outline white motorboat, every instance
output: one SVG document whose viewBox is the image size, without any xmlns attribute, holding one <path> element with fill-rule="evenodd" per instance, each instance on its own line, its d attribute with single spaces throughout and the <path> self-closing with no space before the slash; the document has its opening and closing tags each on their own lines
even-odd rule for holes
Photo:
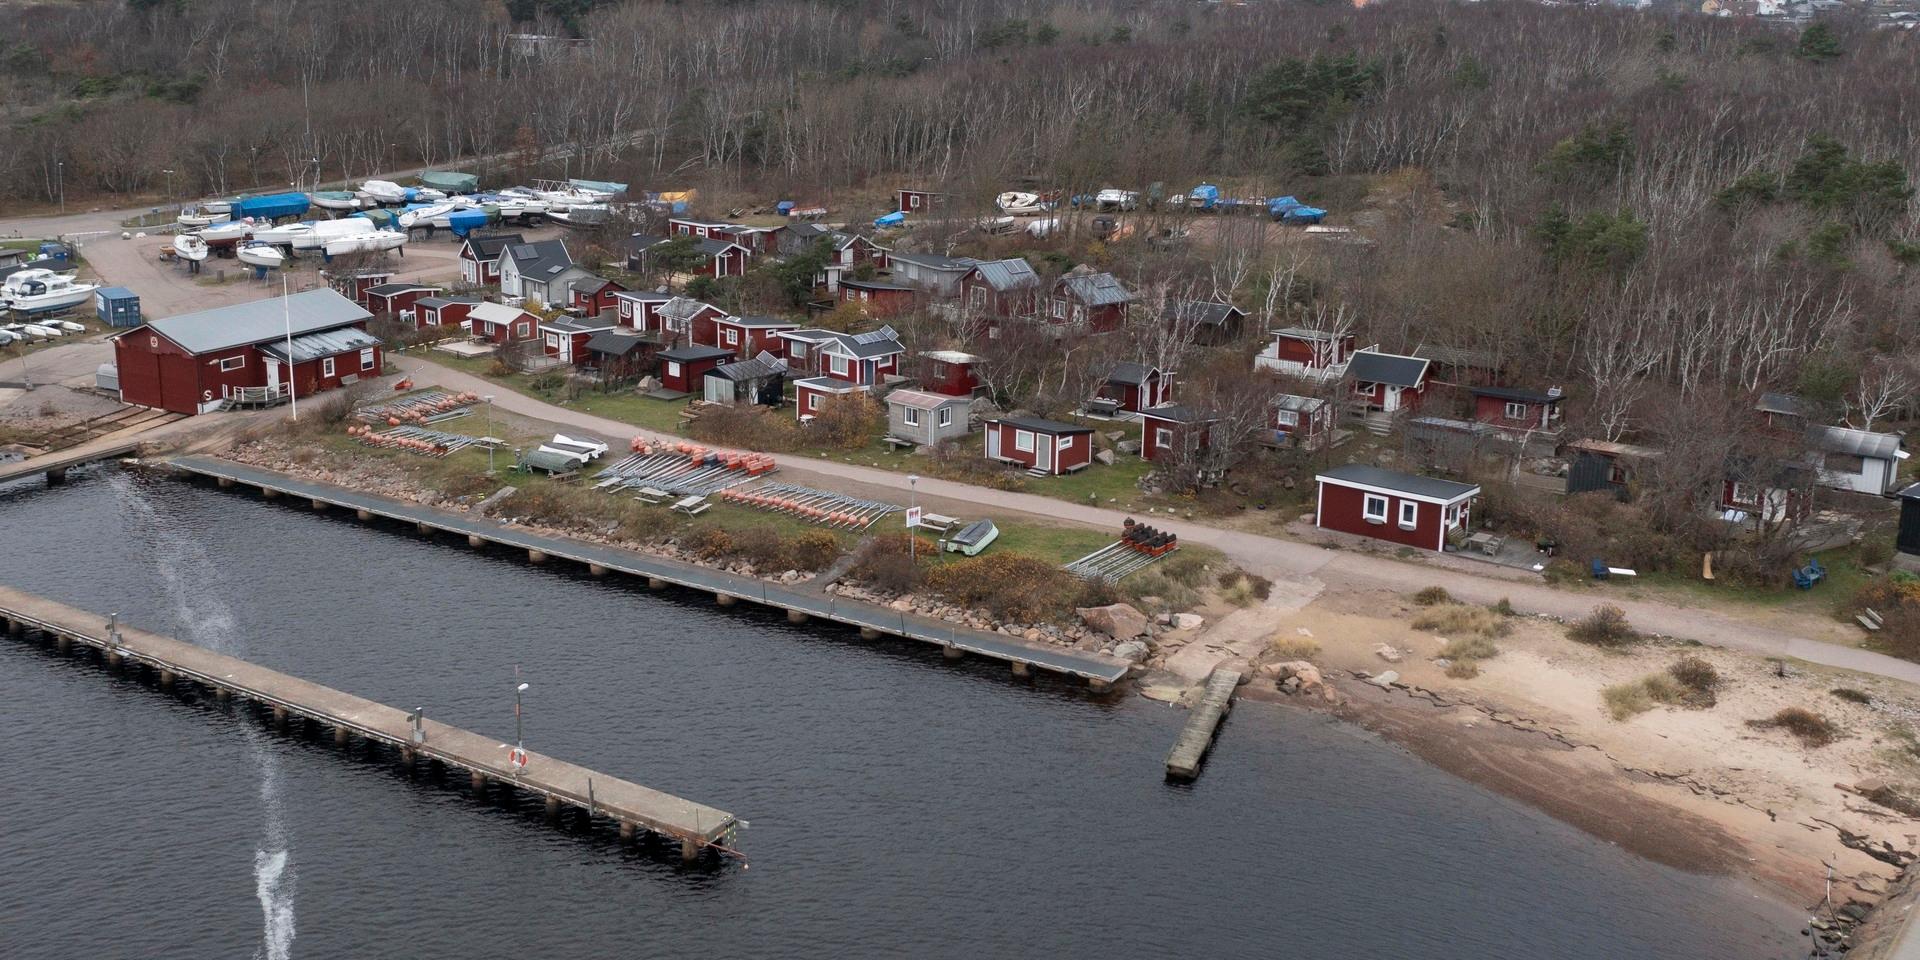
<svg viewBox="0 0 1920 960">
<path fill-rule="evenodd" d="M 231 199 L 209 199 L 196 204 L 204 212 L 217 215 L 226 215 L 231 213 L 232 205 L 235 201 Z"/>
<path fill-rule="evenodd" d="M 225 221 L 230 218 L 228 212 L 213 213 L 202 208 L 186 207 L 176 216 L 176 223 L 182 227 L 193 228 L 204 227 L 217 222 Z"/>
<path fill-rule="evenodd" d="M 375 230 L 367 232 L 328 240 L 323 247 L 328 257 L 359 253 L 388 251 L 401 248 L 407 241 L 406 233 L 390 230 Z"/>
<path fill-rule="evenodd" d="M 88 301 L 99 285 L 78 281 L 67 274 L 28 280 L 16 289 L 10 285 L 6 294 L 6 305 L 12 310 L 22 313 L 44 313 L 64 310 Z M 54 330 L 53 335 L 62 335 L 64 331 Z"/>
<path fill-rule="evenodd" d="M 248 238 L 253 228 L 253 224 L 246 220 L 234 221 L 231 220 L 210 225 L 196 232 L 198 237 L 210 246 L 224 246 Z"/>
<path fill-rule="evenodd" d="M 355 210 L 360 208 L 362 202 L 356 193 L 349 191 L 318 191 L 307 195 L 312 205 L 329 210 Z"/>
<path fill-rule="evenodd" d="M 67 333 L 80 333 L 85 332 L 87 328 L 82 324 L 73 321 L 56 319 L 41 321 L 40 325 L 56 328 Z"/>
<path fill-rule="evenodd" d="M 407 188 L 412 191 L 411 201 L 433 203 L 448 199 L 448 195 L 443 191 L 429 187 Z"/>
<path fill-rule="evenodd" d="M 24 338 L 8 329 L 0 328 L 0 347 L 8 346 L 17 341 L 23 340 Z"/>
<path fill-rule="evenodd" d="M 357 235 L 372 231 L 376 228 L 371 219 L 363 216 L 354 216 L 331 220 L 316 221 L 308 224 L 312 229 L 292 237 L 289 246 L 295 251 L 322 249 L 327 241 L 343 237 Z"/>
<path fill-rule="evenodd" d="M 606 222 L 609 216 L 609 206 L 603 203 L 583 203 L 561 208 L 549 208 L 546 217 L 567 227 L 587 227 Z"/>
<path fill-rule="evenodd" d="M 407 211 L 398 216 L 397 223 L 403 229 L 430 226 L 441 229 L 450 228 L 449 216 L 454 212 L 476 206 L 474 201 L 466 197 L 455 197 L 450 199 Z"/>
<path fill-rule="evenodd" d="M 569 182 L 537 181 L 531 192 L 536 197 L 547 202 L 553 207 L 568 208 L 577 205 L 603 205 L 613 198 L 614 192 L 594 189 Z"/>
<path fill-rule="evenodd" d="M 5 277 L 4 281 L 0 281 L 0 299 L 5 299 L 18 292 L 23 291 L 29 282 L 39 282 L 62 276 L 70 276 L 51 269 L 35 267 L 17 271 Z"/>
<path fill-rule="evenodd" d="M 174 239 L 172 246 L 177 256 L 188 261 L 199 262 L 207 259 L 210 249 L 206 240 L 198 234 L 182 234 Z"/>
<path fill-rule="evenodd" d="M 1038 195 L 1029 192 L 1009 191 L 998 195 L 995 200 L 996 206 L 1008 215 L 1019 216 L 1040 214 L 1046 210 Z"/>
<path fill-rule="evenodd" d="M 398 204 L 406 201 L 408 194 L 408 189 L 389 181 L 377 180 L 368 180 L 362 184 L 360 191 L 378 203 L 387 204 Z"/>
<path fill-rule="evenodd" d="M 1025 228 L 1025 233 L 1035 238 L 1045 238 L 1060 230 L 1062 226 L 1061 220 L 1057 218 L 1048 218 L 1029 222 Z"/>
<path fill-rule="evenodd" d="M 241 243 L 236 249 L 235 254 L 239 261 L 253 266 L 271 269 L 277 269 L 285 265 L 286 256 L 282 250 L 270 243 L 258 239 Z"/>
<path fill-rule="evenodd" d="M 314 226 L 312 222 L 297 222 L 285 224 L 264 226 L 253 231 L 252 238 L 257 241 L 284 246 L 291 247 L 297 238 L 305 237 L 313 232 Z"/>
</svg>

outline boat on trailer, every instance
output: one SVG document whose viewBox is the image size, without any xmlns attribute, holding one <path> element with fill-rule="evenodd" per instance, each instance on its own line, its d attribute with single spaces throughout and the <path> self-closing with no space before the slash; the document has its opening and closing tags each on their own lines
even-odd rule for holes
<svg viewBox="0 0 1920 960">
<path fill-rule="evenodd" d="M 323 248 L 327 256 L 332 257 L 357 253 L 380 252 L 399 249 L 405 245 L 407 238 L 405 233 L 391 230 L 376 230 L 328 240 Z"/>
<path fill-rule="evenodd" d="M 236 258 L 241 262 L 252 266 L 270 269 L 278 269 L 285 265 L 286 254 L 276 246 L 266 241 L 253 240 L 239 244 L 235 252 Z"/>
<path fill-rule="evenodd" d="M 201 235 L 189 233 L 176 237 L 171 245 L 176 256 L 189 261 L 198 262 L 207 260 L 210 250 L 208 242 Z"/>
</svg>

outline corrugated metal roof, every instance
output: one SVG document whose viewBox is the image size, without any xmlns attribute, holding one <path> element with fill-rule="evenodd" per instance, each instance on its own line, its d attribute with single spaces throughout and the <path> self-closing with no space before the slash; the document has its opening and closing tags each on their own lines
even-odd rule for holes
<svg viewBox="0 0 1920 960">
<path fill-rule="evenodd" d="M 1138 386 L 1144 384 L 1152 373 L 1157 372 L 1156 368 L 1138 362 L 1121 362 L 1115 364 L 1106 378 L 1107 382 L 1130 386 Z"/>
<path fill-rule="evenodd" d="M 1327 400 L 1320 398 L 1289 394 L 1282 394 L 1273 398 L 1273 405 L 1279 409 L 1300 412 L 1308 412 L 1315 411 L 1326 405 Z"/>
<path fill-rule="evenodd" d="M 318 358 L 360 351 L 381 344 L 380 339 L 357 328 L 347 328 L 295 336 L 292 341 L 291 361 L 297 365 Z M 289 360 L 286 341 L 281 340 L 262 344 L 259 348 L 262 353 L 283 361 Z"/>
<path fill-rule="evenodd" d="M 928 269 L 950 271 L 964 271 L 982 262 L 969 257 L 952 257 L 928 253 L 904 253 L 894 252 L 889 254 L 889 260 L 908 263 Z"/>
<path fill-rule="evenodd" d="M 526 311 L 495 302 L 483 302 L 475 305 L 467 314 L 471 320 L 501 324 L 509 323 L 521 317 Z"/>
<path fill-rule="evenodd" d="M 1040 281 L 1038 276 L 1024 259 L 1013 258 L 975 263 L 973 268 L 988 285 L 1001 292 L 1037 287 Z"/>
<path fill-rule="evenodd" d="M 1193 423 L 1219 420 L 1218 415 L 1214 412 L 1178 403 L 1167 403 L 1142 410 L 1142 417 L 1182 423 Z"/>
<path fill-rule="evenodd" d="M 1368 486 L 1436 500 L 1449 501 L 1476 494 L 1480 488 L 1476 485 L 1406 474 L 1364 464 L 1348 464 L 1320 473 L 1316 479 Z"/>
<path fill-rule="evenodd" d="M 477 305 L 483 302 L 481 298 L 470 296 L 457 296 L 453 297 L 427 297 L 416 301 L 416 307 L 443 308 L 450 305 L 459 304 Z"/>
<path fill-rule="evenodd" d="M 732 357 L 732 352 L 724 349 L 696 345 L 676 348 L 660 352 L 659 356 L 665 359 L 688 362 L 692 362 L 720 357 Z"/>
<path fill-rule="evenodd" d="M 1476 396 L 1485 396 L 1498 399 L 1541 404 L 1557 403 L 1565 397 L 1558 387 L 1543 391 L 1512 387 L 1484 386 L 1470 388 L 1470 392 Z"/>
<path fill-rule="evenodd" d="M 586 341 L 585 348 L 590 352 L 600 353 L 618 357 L 623 357 L 653 342 L 635 333 L 617 328 L 596 332 Z"/>
<path fill-rule="evenodd" d="M 192 353 L 198 354 L 285 337 L 290 327 L 294 337 L 369 320 L 371 313 L 332 289 L 321 288 L 294 294 L 154 320 L 146 326 Z"/>
<path fill-rule="evenodd" d="M 1274 335 L 1294 339 L 1314 341 L 1327 341 L 1333 339 L 1333 333 L 1328 331 L 1297 327 L 1285 327 L 1274 329 L 1270 331 Z"/>
<path fill-rule="evenodd" d="M 970 402 L 968 398 L 936 394 L 912 389 L 897 389 L 888 394 L 886 398 L 888 403 L 928 410 L 935 410 L 950 404 L 965 404 Z"/>
<path fill-rule="evenodd" d="M 1762 393 L 1756 406 L 1757 411 L 1765 413 L 1808 417 L 1813 411 L 1812 405 L 1795 396 L 1774 392 Z"/>
<path fill-rule="evenodd" d="M 765 351 L 752 358 L 722 365 L 709 372 L 708 377 L 717 374 L 724 378 L 738 382 L 758 379 L 783 374 L 788 370 L 784 361 Z"/>
<path fill-rule="evenodd" d="M 1816 446 L 1824 452 L 1845 454 L 1893 461 L 1901 445 L 1901 438 L 1897 435 L 1872 432 L 1836 426 L 1816 426 L 1809 429 L 1809 436 Z"/>
<path fill-rule="evenodd" d="M 381 284 L 368 288 L 365 292 L 370 295 L 387 296 L 418 290 L 430 290 L 437 291 L 444 288 L 435 285 L 403 282 L 391 282 Z"/>
<path fill-rule="evenodd" d="M 684 297 L 673 297 L 658 309 L 659 316 L 675 320 L 688 320 L 706 310 L 719 310 L 706 302 Z"/>
<path fill-rule="evenodd" d="M 1109 272 L 1062 276 L 1061 282 L 1067 293 L 1087 306 L 1097 307 L 1130 303 L 1133 299 L 1132 294 Z"/>
<path fill-rule="evenodd" d="M 1349 364 L 1349 372 L 1356 381 L 1387 384 L 1391 386 L 1410 387 L 1418 386 L 1424 379 L 1429 363 L 1428 359 L 1363 350 L 1354 354 Z"/>
<path fill-rule="evenodd" d="M 1163 310 L 1162 315 L 1165 319 L 1191 320 L 1197 323 L 1216 326 L 1224 324 L 1232 315 L 1246 313 L 1231 304 L 1215 301 L 1169 300 Z"/>
</svg>

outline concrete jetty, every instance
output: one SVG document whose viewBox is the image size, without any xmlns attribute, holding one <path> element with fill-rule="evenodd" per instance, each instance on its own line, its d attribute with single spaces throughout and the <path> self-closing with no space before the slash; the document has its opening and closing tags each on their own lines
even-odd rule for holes
<svg viewBox="0 0 1920 960">
<path fill-rule="evenodd" d="M 723 607 L 744 601 L 786 610 L 790 618 L 818 619 L 857 627 L 865 639 L 896 636 L 940 646 L 950 659 L 971 654 L 1007 662 L 1014 676 L 1027 677 L 1034 668 L 1085 680 L 1094 691 L 1106 691 L 1129 674 L 1130 663 L 1113 657 L 1048 645 L 824 594 L 600 544 L 544 535 L 478 516 L 447 511 L 264 470 L 215 457 L 193 455 L 173 458 L 166 463 L 182 472 L 214 478 L 224 487 L 242 485 L 257 488 L 266 496 L 351 510 L 363 520 L 379 517 L 404 523 L 424 533 L 444 532 L 456 535 L 471 548 L 495 545 L 521 551 L 535 564 L 561 560 L 577 563 L 599 575 L 615 572 L 645 579 L 655 590 L 670 584 L 709 594 Z"/>
<path fill-rule="evenodd" d="M 1170 779 L 1191 780 L 1197 777 L 1203 759 L 1210 748 L 1218 728 L 1230 706 L 1232 697 L 1241 679 L 1239 671 L 1217 667 L 1206 680 L 1201 699 L 1193 708 L 1187 722 L 1171 750 L 1166 761 L 1166 774 Z"/>
<path fill-rule="evenodd" d="M 113 622 L 110 618 L 0 585 L 0 617 L 5 619 L 9 636 L 19 640 L 36 631 L 52 637 L 58 650 L 67 651 L 75 643 L 98 649 L 108 666 L 140 665 L 152 670 L 161 689 L 176 689 L 183 683 L 199 683 L 224 704 L 237 697 L 270 709 L 277 728 L 296 716 L 332 729 L 335 743 L 346 745 L 351 735 L 396 748 L 406 764 L 424 758 L 467 773 L 477 793 L 495 783 L 544 798 L 549 818 L 567 805 L 616 822 L 622 839 L 632 839 L 640 829 L 680 842 L 682 858 L 696 860 L 711 846 L 731 847 L 739 822 L 729 813 L 532 751 L 524 752 L 524 764 L 516 764 L 511 744 L 369 700 L 185 642 Z"/>
<path fill-rule="evenodd" d="M 43 474 L 49 484 L 57 484 L 63 481 L 69 469 L 91 462 L 125 456 L 138 451 L 141 441 L 137 439 L 122 439 L 102 438 L 67 449 L 28 458 L 0 463 L 0 483 L 35 474 Z"/>
</svg>

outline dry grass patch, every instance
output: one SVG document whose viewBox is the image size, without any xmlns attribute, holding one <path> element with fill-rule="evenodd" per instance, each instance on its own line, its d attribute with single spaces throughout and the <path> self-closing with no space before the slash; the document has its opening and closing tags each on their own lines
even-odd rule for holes
<svg viewBox="0 0 1920 960">
<path fill-rule="evenodd" d="M 1445 671 L 1446 676 L 1455 679 L 1472 679 L 1480 675 L 1480 669 L 1476 660 L 1470 659 L 1458 659 L 1450 663 Z"/>
<path fill-rule="evenodd" d="M 1438 586 L 1430 586 L 1417 592 L 1412 599 L 1415 604 L 1421 606 L 1432 606 L 1451 603 L 1453 598 L 1445 588 Z"/>
<path fill-rule="evenodd" d="M 1623 609 L 1609 605 L 1600 605 L 1584 618 L 1568 627 L 1569 638 L 1582 643 L 1605 648 L 1617 648 L 1626 646 L 1638 640 L 1640 636 L 1630 627 Z"/>
<path fill-rule="evenodd" d="M 1412 626 L 1419 629 L 1442 634 L 1470 634 L 1482 637 L 1501 637 L 1511 632 L 1512 626 L 1508 620 L 1489 608 L 1453 603 L 1446 603 L 1431 607 L 1414 618 Z"/>
<path fill-rule="evenodd" d="M 1268 649 L 1276 657 L 1283 660 L 1311 660 L 1321 653 L 1321 644 L 1314 638 L 1297 634 L 1297 633 L 1275 633 L 1268 641 Z"/>
<path fill-rule="evenodd" d="M 1686 689 L 1666 673 L 1657 673 L 1626 683 L 1608 686 L 1600 692 L 1613 720 L 1624 720 L 1651 709 L 1658 704 L 1671 705 L 1681 703 L 1686 695 Z"/>
<path fill-rule="evenodd" d="M 1807 709 L 1798 707 L 1788 707 L 1782 709 L 1770 718 L 1748 721 L 1748 725 L 1756 729 L 1782 729 L 1798 738 L 1804 747 L 1813 748 L 1828 745 L 1838 738 L 1838 728 L 1823 716 Z"/>
</svg>

